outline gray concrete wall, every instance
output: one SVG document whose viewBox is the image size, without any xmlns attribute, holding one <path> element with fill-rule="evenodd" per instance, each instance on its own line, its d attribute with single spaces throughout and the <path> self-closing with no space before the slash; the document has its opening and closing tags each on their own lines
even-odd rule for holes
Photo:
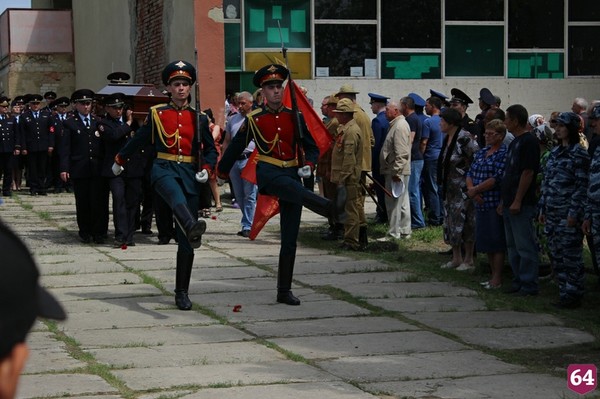
<svg viewBox="0 0 600 399">
<path fill-rule="evenodd" d="M 178 59 L 183 59 L 194 64 L 194 11 L 193 0 L 165 0 L 164 5 L 164 20 L 165 44 L 167 49 L 167 53 L 166 57 L 169 62 Z"/>
<path fill-rule="evenodd" d="M 73 22 L 76 74 L 76 88 L 87 88 L 97 91 L 107 84 L 106 76 L 110 73 L 116 71 L 126 72 L 133 76 L 132 69 L 133 58 L 131 30 L 131 25 L 134 20 L 134 15 L 130 9 L 128 3 L 121 0 L 87 0 L 85 1 L 73 1 Z"/>
</svg>

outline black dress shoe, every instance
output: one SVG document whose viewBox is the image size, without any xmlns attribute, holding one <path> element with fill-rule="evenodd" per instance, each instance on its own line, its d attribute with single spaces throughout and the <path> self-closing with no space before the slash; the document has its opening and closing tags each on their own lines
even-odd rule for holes
<svg viewBox="0 0 600 399">
<path fill-rule="evenodd" d="M 321 236 L 321 239 L 328 241 L 336 241 L 342 239 L 343 239 L 343 232 L 340 234 L 339 232 L 333 231 L 328 231 L 327 233 Z"/>
<path fill-rule="evenodd" d="M 152 230 L 149 228 L 143 228 L 141 232 L 141 233 L 145 235 L 149 235 L 153 234 Z"/>
<path fill-rule="evenodd" d="M 81 237 L 81 235 L 79 239 L 80 241 L 81 242 L 86 244 L 91 242 L 91 237 L 87 236 Z"/>
<path fill-rule="evenodd" d="M 113 248 L 121 248 L 124 244 L 125 246 L 125 243 L 119 240 L 115 240 L 113 243 Z"/>
<path fill-rule="evenodd" d="M 129 242 L 125 244 L 128 246 L 136 246 L 135 242 Z"/>
<path fill-rule="evenodd" d="M 169 244 L 169 243 L 171 239 L 170 237 L 159 237 L 158 244 L 159 245 L 165 245 Z"/>
<path fill-rule="evenodd" d="M 551 303 L 554 307 L 561 309 L 575 309 L 581 307 L 581 299 L 579 298 L 575 298 L 571 297 L 573 298 L 561 298 L 559 301 Z"/>
<path fill-rule="evenodd" d="M 341 250 L 358 251 L 361 249 L 358 247 L 354 247 L 351 245 L 346 243 L 342 243 L 339 247 Z"/>
<path fill-rule="evenodd" d="M 103 237 L 99 236 L 100 237 L 94 237 L 93 239 L 94 243 L 101 245 L 105 243 L 105 239 Z"/>
<path fill-rule="evenodd" d="M 237 235 L 247 238 L 249 238 L 250 234 L 250 230 L 242 230 L 238 232 Z"/>
<path fill-rule="evenodd" d="M 278 292 L 277 297 L 277 302 L 279 303 L 283 303 L 289 305 L 296 306 L 300 305 L 301 301 L 296 297 L 293 295 L 292 291 L 288 291 L 286 292 Z"/>
<path fill-rule="evenodd" d="M 186 291 L 180 290 L 176 290 L 175 293 L 175 302 L 178 309 L 187 311 L 191 309 L 192 307 L 192 303 L 189 298 L 188 296 L 188 292 Z"/>
</svg>

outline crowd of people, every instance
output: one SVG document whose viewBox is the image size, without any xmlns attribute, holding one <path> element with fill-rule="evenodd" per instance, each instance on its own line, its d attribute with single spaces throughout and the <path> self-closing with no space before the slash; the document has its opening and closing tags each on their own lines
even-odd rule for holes
<svg viewBox="0 0 600 399">
<path fill-rule="evenodd" d="M 443 225 L 444 240 L 451 248 L 442 268 L 473 271 L 475 253 L 486 254 L 491 268 L 490 279 L 481 283 L 488 290 L 502 287 L 502 270 L 507 254 L 514 278 L 508 290 L 517 295 L 537 295 L 540 257 L 548 260 L 561 289 L 557 307 L 579 307 L 583 293 L 582 245 L 585 236 L 594 250 L 591 232 L 598 232 L 598 185 L 592 177 L 597 170 L 600 105 L 575 98 L 571 111 L 551 113 L 549 120 L 516 104 L 502 111 L 500 98 L 484 87 L 479 94 L 479 114 L 472 120 L 466 112 L 473 101 L 465 92 L 453 87 L 450 97 L 432 89 L 427 99 L 410 92 L 396 101 L 382 94 L 369 93 L 372 120 L 356 101 L 358 92 L 348 83 L 322 100 L 320 108 L 325 132 L 310 132 L 301 116 L 302 133 L 283 123 L 289 116 L 282 97 L 288 70 L 278 65 L 268 65 L 255 74 L 256 92 L 241 92 L 227 98 L 224 129 L 217 125 L 210 109 L 202 113 L 202 130 L 194 129 L 193 111 L 171 120 L 166 115 L 189 107 L 189 91 L 195 80 L 190 64 L 180 61 L 166 67 L 162 78 L 172 101 L 164 108 L 152 108 L 146 121 L 135 120 L 122 92 L 99 98 L 89 89 L 76 90 L 68 99 L 51 92 L 0 99 L 2 195 L 7 198 L 24 187 L 23 168 L 31 196 L 74 191 L 79 238 L 84 243 L 103 244 L 108 237 L 108 198 L 111 194 L 115 249 L 135 245 L 134 232 L 139 229 L 149 235 L 155 213 L 159 244 L 178 241 L 177 305 L 183 309 L 191 307 L 187 294 L 194 248 L 199 246 L 213 202 L 216 213 L 222 210 L 217 174 L 229 181 L 233 205 L 241 210 L 239 236 L 249 238 L 259 193 L 276 193 L 283 218 L 278 301 L 291 304 L 300 303 L 290 290 L 301 205 L 327 217 L 329 228 L 322 239 L 340 242 L 342 250 L 359 251 L 368 248 L 367 220 L 364 209 L 366 194 L 377 204 L 373 223 L 388 224 L 387 235 L 379 240 L 410 239 L 414 229 Z M 243 172 L 254 152 L 258 153 L 255 182 L 248 181 Z M 325 148 L 315 147 L 314 134 L 326 134 L 331 144 Z M 319 188 L 319 197 L 314 192 L 314 175 Z M 186 101 L 174 101 L 174 94 Z"/>
</svg>

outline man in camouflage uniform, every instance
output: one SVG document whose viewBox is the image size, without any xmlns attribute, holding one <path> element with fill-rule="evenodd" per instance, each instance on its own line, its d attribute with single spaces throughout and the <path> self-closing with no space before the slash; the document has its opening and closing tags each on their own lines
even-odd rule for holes
<svg viewBox="0 0 600 399">
<path fill-rule="evenodd" d="M 591 155 L 591 162 L 588 175 L 589 179 L 587 190 L 587 199 L 582 227 L 583 233 L 588 236 L 588 240 L 593 239 L 593 248 L 596 260 L 600 254 L 600 146 L 596 146 L 594 151 Z M 596 104 L 589 115 L 589 123 L 593 134 L 600 137 L 600 104 Z"/>
</svg>

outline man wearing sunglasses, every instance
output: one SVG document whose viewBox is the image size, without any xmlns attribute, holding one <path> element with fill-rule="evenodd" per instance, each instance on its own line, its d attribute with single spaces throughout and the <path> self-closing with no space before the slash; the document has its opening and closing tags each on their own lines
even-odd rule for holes
<svg viewBox="0 0 600 399">
<path fill-rule="evenodd" d="M 97 127 L 98 119 L 91 114 L 94 92 L 87 89 L 79 89 L 72 94 L 71 101 L 74 105 L 74 115 L 63 122 L 63 134 L 60 141 L 60 177 L 65 182 L 71 179 L 75 195 L 77 219 L 80 242 L 89 243 L 93 240 L 97 244 L 103 244 L 106 236 L 108 225 L 108 186 L 106 178 L 101 176 L 101 169 L 104 153 L 103 144 Z"/>
</svg>

